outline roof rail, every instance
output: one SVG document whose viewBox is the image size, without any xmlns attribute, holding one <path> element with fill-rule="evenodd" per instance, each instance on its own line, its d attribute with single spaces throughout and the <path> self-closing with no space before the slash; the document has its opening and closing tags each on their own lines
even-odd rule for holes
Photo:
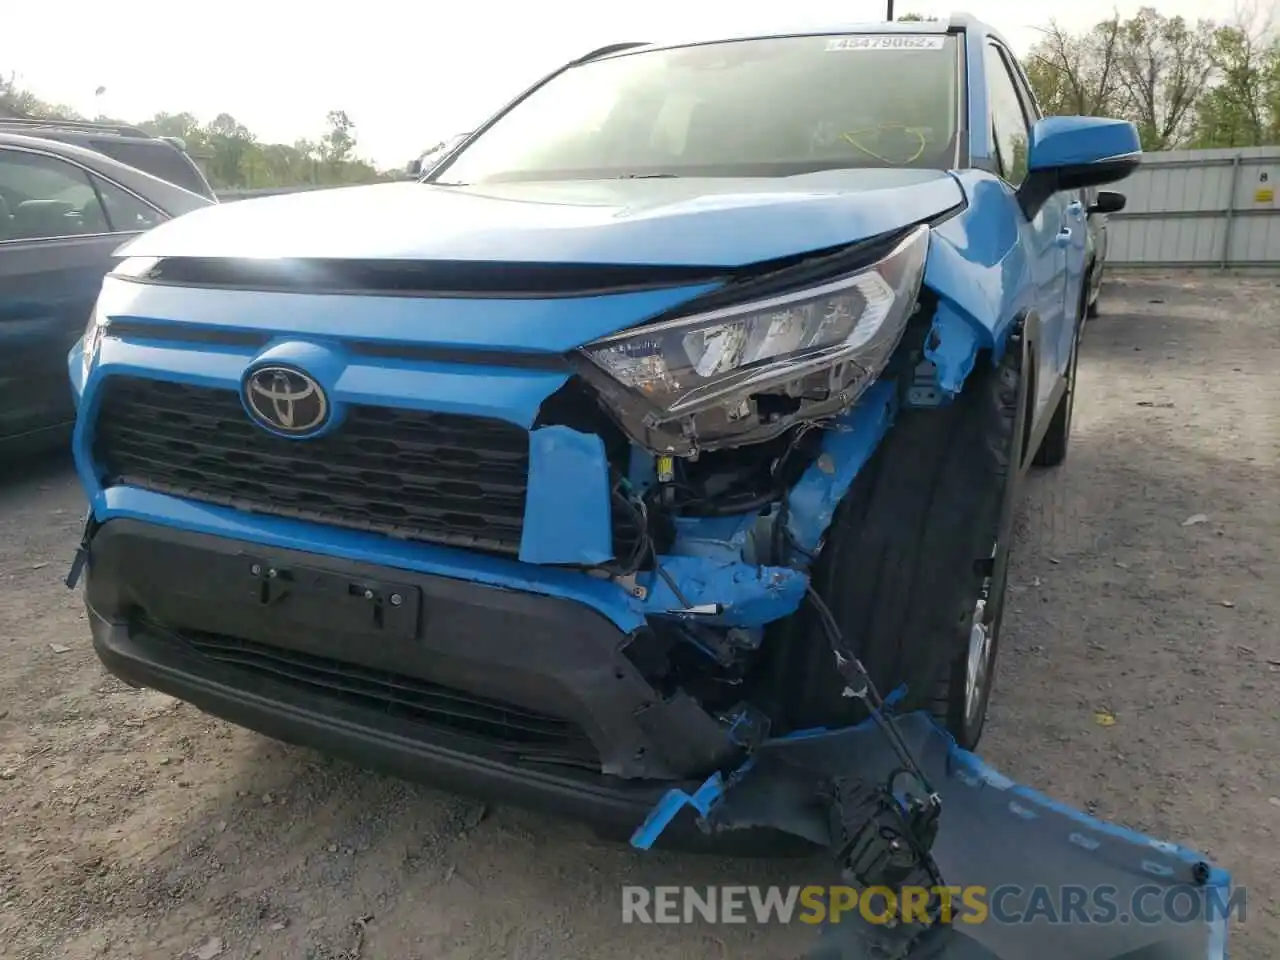
<svg viewBox="0 0 1280 960">
<path fill-rule="evenodd" d="M 625 42 L 610 44 L 592 51 L 572 62 L 579 64 L 625 50 L 649 45 L 649 42 Z"/>
<path fill-rule="evenodd" d="M 148 137 L 152 136 L 138 127 L 125 124 L 103 123 L 87 121 L 68 120 L 57 118 L 18 118 L 0 117 L 0 126 L 10 127 L 31 128 L 41 127 L 62 129 L 72 131 L 111 133 L 122 136 Z"/>
</svg>

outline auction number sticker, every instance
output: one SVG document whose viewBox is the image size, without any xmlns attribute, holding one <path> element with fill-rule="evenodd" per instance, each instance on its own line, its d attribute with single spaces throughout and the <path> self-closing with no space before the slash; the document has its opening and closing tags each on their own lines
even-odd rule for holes
<svg viewBox="0 0 1280 960">
<path fill-rule="evenodd" d="M 830 39 L 827 44 L 826 51 L 881 50 L 940 50 L 944 48 L 944 37 L 939 35 L 891 35 L 857 35 Z"/>
</svg>

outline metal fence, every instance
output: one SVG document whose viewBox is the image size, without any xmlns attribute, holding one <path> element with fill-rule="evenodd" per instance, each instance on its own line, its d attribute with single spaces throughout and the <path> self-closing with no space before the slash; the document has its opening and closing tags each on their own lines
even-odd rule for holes
<svg viewBox="0 0 1280 960">
<path fill-rule="evenodd" d="M 1108 222 L 1108 264 L 1138 267 L 1210 267 L 1219 268 L 1280 266 L 1280 211 L 1275 194 L 1280 185 L 1280 146 L 1217 150 L 1177 151 L 1146 154 L 1137 172 L 1114 188 L 1129 198 L 1125 211 L 1111 215 Z"/>
</svg>

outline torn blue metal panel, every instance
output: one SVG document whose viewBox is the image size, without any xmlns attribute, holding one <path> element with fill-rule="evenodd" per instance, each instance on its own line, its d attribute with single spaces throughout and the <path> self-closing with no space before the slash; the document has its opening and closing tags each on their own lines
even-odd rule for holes
<svg viewBox="0 0 1280 960">
<path fill-rule="evenodd" d="M 811 553 L 817 550 L 839 504 L 893 422 L 897 407 L 895 386 L 885 381 L 872 386 L 852 409 L 827 429 L 821 454 L 806 471 L 789 495 L 787 523 L 793 542 L 802 549 Z"/>
<path fill-rule="evenodd" d="M 964 211 L 936 227 L 931 236 L 923 283 L 973 326 L 983 347 L 990 348 L 995 362 L 999 360 L 1017 315 L 1031 306 L 1036 287 L 1026 246 L 1018 241 L 1021 227 L 1017 207 L 1008 203 L 1004 187 L 980 171 L 962 171 L 954 174 L 970 200 Z"/>
<path fill-rule="evenodd" d="M 530 454 L 526 503 L 519 558 L 523 562 L 535 564 L 600 564 L 612 558 L 611 497 L 609 469 L 603 440 L 595 434 L 585 434 L 558 424 L 533 430 L 530 435 Z"/>
<path fill-rule="evenodd" d="M 628 468 L 628 480 L 632 487 L 637 493 L 642 494 L 655 482 L 655 456 L 651 453 L 636 445 L 632 445 L 630 449 Z"/>
<path fill-rule="evenodd" d="M 941 799 L 939 830 L 931 851 L 944 886 L 980 892 L 987 914 L 960 913 L 959 895 L 952 922 L 919 927 L 919 940 L 903 944 L 904 929 L 870 924 L 855 910 L 824 926 L 814 958 L 885 956 L 939 960 L 1034 957 L 1038 960 L 1076 960 L 1081 957 L 1186 960 L 1225 956 L 1227 925 L 1233 902 L 1230 874 L 1193 851 L 1089 816 L 1008 779 L 957 745 L 926 713 L 915 713 L 896 720 L 907 746 Z M 651 845 L 661 831 L 660 823 L 688 804 L 699 810 L 703 827 L 712 833 L 765 826 L 827 846 L 833 845 L 831 810 L 814 801 L 837 776 L 886 785 L 902 762 L 877 724 L 869 720 L 852 728 L 812 730 L 764 741 L 753 752 L 749 762 L 725 780 L 706 784 L 686 803 L 676 796 L 639 832 L 635 840 Z"/>
<path fill-rule="evenodd" d="M 677 534 L 673 552 L 680 555 L 702 557 L 726 562 L 747 561 L 753 559 L 747 555 L 747 545 L 758 515 L 749 513 L 743 515 L 701 518 L 695 517 L 677 517 L 675 521 Z"/>
<path fill-rule="evenodd" d="M 759 626 L 788 615 L 796 610 L 803 599 L 808 583 L 807 574 L 793 569 L 751 565 L 741 562 L 719 561 L 698 557 L 664 556 L 659 559 L 665 578 L 656 572 L 644 573 L 639 579 L 646 592 L 644 606 L 649 613 L 671 613 L 692 608 L 707 608 L 708 612 L 698 616 L 699 621 L 727 626 Z"/>
<path fill-rule="evenodd" d="M 967 376 L 972 372 L 979 349 L 983 344 L 973 326 L 945 302 L 940 302 L 935 312 L 933 324 L 925 345 L 924 356 L 935 365 L 937 382 L 940 389 L 952 397 L 959 393 Z"/>
<path fill-rule="evenodd" d="M 718 772 L 713 774 L 692 794 L 678 788 L 674 788 L 666 792 L 643 822 L 633 833 L 630 842 L 633 847 L 645 850 L 650 849 L 655 841 L 685 807 L 692 807 L 703 817 L 707 816 L 713 807 L 722 797 L 726 783 Z"/>
</svg>

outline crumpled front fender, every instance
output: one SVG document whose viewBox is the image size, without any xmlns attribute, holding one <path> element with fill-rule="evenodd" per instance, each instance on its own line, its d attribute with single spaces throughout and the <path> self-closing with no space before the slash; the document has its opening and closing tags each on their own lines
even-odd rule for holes
<svg viewBox="0 0 1280 960">
<path fill-rule="evenodd" d="M 1035 282 L 1026 249 L 1019 236 L 1026 226 L 1019 222 L 1020 213 L 1006 193 L 1007 188 L 989 173 L 971 170 L 955 174 L 968 200 L 965 209 L 936 228 L 932 233 L 923 284 L 939 298 L 924 357 L 935 366 L 936 385 L 949 398 L 959 393 L 981 350 L 988 350 L 993 363 L 998 363 L 1018 318 L 1034 307 Z"/>
</svg>

